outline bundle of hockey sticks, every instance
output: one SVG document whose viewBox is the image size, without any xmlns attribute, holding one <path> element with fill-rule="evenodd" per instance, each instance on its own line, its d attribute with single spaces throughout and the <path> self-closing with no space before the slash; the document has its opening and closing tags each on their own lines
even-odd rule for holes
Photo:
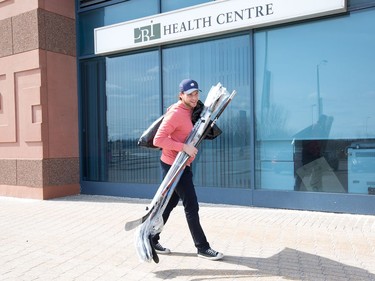
<svg viewBox="0 0 375 281">
<path fill-rule="evenodd" d="M 184 152 L 179 152 L 175 160 L 159 187 L 152 201 L 147 208 L 148 212 L 142 217 L 136 220 L 132 221 L 126 223 L 125 228 L 126 231 L 136 228 L 135 239 L 136 249 L 140 260 L 149 262 L 152 260 L 157 263 L 160 261 L 152 243 L 151 237 L 156 234 L 161 232 L 164 225 L 162 215 L 179 180 L 185 166 L 190 156 Z M 231 94 L 219 83 L 211 88 L 204 103 L 204 107 L 198 120 L 195 124 L 185 143 L 192 144 L 197 148 L 208 132 L 215 124 L 220 115 L 231 101 L 237 92 L 233 91 Z"/>
</svg>

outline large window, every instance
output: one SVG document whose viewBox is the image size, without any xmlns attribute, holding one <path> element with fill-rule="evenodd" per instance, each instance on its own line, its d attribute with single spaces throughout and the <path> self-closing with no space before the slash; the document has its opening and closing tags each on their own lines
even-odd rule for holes
<svg viewBox="0 0 375 281">
<path fill-rule="evenodd" d="M 217 125 L 224 131 L 217 139 L 211 141 L 207 140 L 202 143 L 198 157 L 193 164 L 193 169 L 195 176 L 195 184 L 202 186 L 250 188 L 250 122 L 251 118 L 250 101 L 250 40 L 249 35 L 241 36 L 170 48 L 163 50 L 162 56 L 163 60 L 163 98 L 164 110 L 171 104 L 177 101 L 178 93 L 178 83 L 185 78 L 191 78 L 197 80 L 202 91 L 200 99 L 204 101 L 210 88 L 219 82 L 231 92 L 234 88 L 238 93 L 232 102 L 220 118 Z"/>
<path fill-rule="evenodd" d="M 106 85 L 107 105 L 108 149 L 110 153 L 110 160 L 108 169 L 109 173 L 108 182 L 153 183 L 159 180 L 158 152 L 144 149 L 137 147 L 137 141 L 143 130 L 159 116 L 161 107 L 160 100 L 160 84 L 159 53 L 155 51 L 138 54 L 109 58 L 106 59 L 107 73 Z"/>
<path fill-rule="evenodd" d="M 256 189 L 271 189 L 344 193 L 371 193 L 375 183 L 375 116 L 374 112 L 375 88 L 375 10 L 369 10 L 340 17 L 286 27 L 277 28 L 255 32 L 255 89 L 256 111 L 256 166 L 257 170 Z"/>
<path fill-rule="evenodd" d="M 153 120 L 161 114 L 160 89 L 159 53 L 155 51 L 138 54 L 107 58 L 98 62 L 92 61 L 82 63 L 82 87 L 84 111 L 82 124 L 83 130 L 83 180 L 98 181 L 138 183 L 156 183 L 159 179 L 158 152 L 139 148 L 137 144 L 137 140 L 142 132 Z"/>
<path fill-rule="evenodd" d="M 79 55 L 82 56 L 94 54 L 94 29 L 100 27 L 123 22 L 159 13 L 159 5 L 157 1 L 151 0 L 134 0 L 132 1 L 126 1 L 115 5 L 111 5 L 80 13 L 78 18 L 79 24 Z"/>
<path fill-rule="evenodd" d="M 219 120 L 218 125 L 224 133 L 214 140 L 205 140 L 199 148 L 200 153 L 193 165 L 196 184 L 203 187 L 229 187 L 250 188 L 250 123 L 251 119 L 250 102 L 250 40 L 249 35 L 215 40 L 207 42 L 168 48 L 161 51 L 157 50 L 90 61 L 81 63 L 84 114 L 82 122 L 83 126 L 83 179 L 89 181 L 119 182 L 132 183 L 160 183 L 160 169 L 159 164 L 160 152 L 137 147 L 137 140 L 143 131 L 173 103 L 177 102 L 179 81 L 185 78 L 193 78 L 198 81 L 202 90 L 201 100 L 204 101 L 210 88 L 220 82 L 230 91 L 237 90 L 238 94 Z"/>
</svg>

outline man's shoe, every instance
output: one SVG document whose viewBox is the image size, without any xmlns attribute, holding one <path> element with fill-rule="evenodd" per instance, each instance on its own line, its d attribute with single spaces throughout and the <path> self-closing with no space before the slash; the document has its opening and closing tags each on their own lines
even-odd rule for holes
<svg viewBox="0 0 375 281">
<path fill-rule="evenodd" d="M 154 245 L 155 251 L 159 254 L 169 254 L 171 253 L 170 249 L 166 248 L 165 248 L 159 243 L 155 244 Z"/>
<path fill-rule="evenodd" d="M 214 251 L 213 249 L 209 248 L 207 250 L 203 251 L 198 251 L 198 257 L 204 258 L 210 260 L 219 260 L 223 258 L 225 256 L 222 253 Z"/>
</svg>

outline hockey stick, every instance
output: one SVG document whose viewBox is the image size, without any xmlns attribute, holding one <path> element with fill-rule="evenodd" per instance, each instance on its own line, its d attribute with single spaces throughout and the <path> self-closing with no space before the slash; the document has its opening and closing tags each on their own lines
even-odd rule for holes
<svg viewBox="0 0 375 281">
<path fill-rule="evenodd" d="M 219 117 L 236 94 L 236 91 L 233 91 L 229 97 L 227 99 L 221 106 L 221 107 L 216 110 L 217 113 L 214 112 L 213 120 L 209 120 L 209 123 L 204 132 L 197 142 L 193 145 L 197 148 L 212 127 L 214 126 L 216 122 Z M 156 201 L 150 204 L 151 207 L 146 209 L 148 212 L 143 216 L 142 217 L 132 221 L 127 222 L 125 225 L 125 231 L 129 231 L 135 228 L 145 222 L 154 210 L 159 204 L 158 205 Z M 174 176 L 176 177 L 172 177 L 167 185 L 166 189 L 164 193 L 171 188 L 174 189 L 181 175 L 181 171 Z M 189 157 L 184 161 L 183 162 L 182 166 L 183 165 L 185 164 Z M 193 141 L 188 139 L 187 142 Z M 203 120 L 205 121 L 201 121 L 201 122 L 205 122 L 208 120 Z M 157 197 L 156 195 L 155 198 Z"/>
<path fill-rule="evenodd" d="M 132 221 L 126 222 L 125 226 L 125 230 L 128 231 L 129 231 L 144 223 L 151 214 L 158 204 L 157 200 L 152 206 L 151 208 L 147 207 L 146 209 L 148 212 L 143 216 L 142 217 Z M 181 175 L 181 173 L 177 175 L 169 181 L 168 185 L 172 186 L 177 184 Z"/>
<path fill-rule="evenodd" d="M 155 234 L 161 232 L 164 225 L 162 215 L 172 195 L 180 176 L 190 156 L 183 152 L 179 152 L 174 162 L 160 186 L 153 200 L 149 206 L 151 207 L 150 213 L 142 224 L 137 229 L 135 237 L 136 237 L 136 247 L 138 255 L 142 261 L 149 261 L 153 260 L 157 263 L 159 259 L 152 244 L 150 237 Z M 205 137 L 207 133 L 215 124 L 218 118 L 237 92 L 233 91 L 232 94 L 225 94 L 226 90 L 219 82 L 218 85 L 212 88 L 208 96 L 210 99 L 207 103 L 192 131 L 185 142 L 192 144 L 197 147 Z"/>
<path fill-rule="evenodd" d="M 172 181 L 173 180 L 173 184 L 168 186 L 163 190 L 162 195 L 161 209 L 158 211 L 162 214 L 166 206 L 166 202 L 169 202 L 172 192 L 177 184 L 182 173 L 185 165 L 190 156 L 188 155 L 184 152 L 182 152 L 182 155 L 178 155 L 176 159 L 180 157 L 185 157 L 187 158 L 181 160 L 180 169 L 176 171 L 179 175 L 174 179 L 170 180 Z M 205 129 L 204 132 L 198 140 L 193 146 L 198 147 L 202 141 L 203 141 L 210 130 L 215 124 L 220 116 L 231 101 L 236 93 L 234 90 L 232 93 L 221 107 L 216 110 L 217 113 L 214 112 L 212 121 L 210 118 L 208 125 Z M 189 142 L 189 138 L 187 142 L 188 143 Z"/>
</svg>

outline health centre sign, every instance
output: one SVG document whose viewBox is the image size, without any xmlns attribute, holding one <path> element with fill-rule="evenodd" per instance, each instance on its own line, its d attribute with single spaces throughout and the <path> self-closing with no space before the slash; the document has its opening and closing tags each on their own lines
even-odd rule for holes
<svg viewBox="0 0 375 281">
<path fill-rule="evenodd" d="M 95 50 L 95 54 L 106 54 L 147 47 L 182 41 L 189 39 L 202 38 L 214 35 L 289 22 L 344 12 L 346 11 L 346 0 L 220 0 L 211 2 L 165 13 L 160 14 L 112 25 L 102 27 L 94 29 Z"/>
</svg>

